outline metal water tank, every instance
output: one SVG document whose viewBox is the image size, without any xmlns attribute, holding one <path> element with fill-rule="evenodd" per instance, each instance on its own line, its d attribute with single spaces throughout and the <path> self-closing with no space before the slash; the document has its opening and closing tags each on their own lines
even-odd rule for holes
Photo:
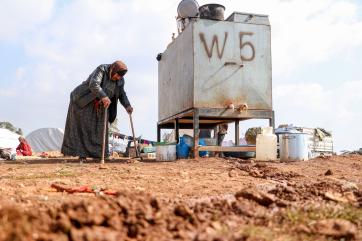
<svg viewBox="0 0 362 241">
<path fill-rule="evenodd" d="M 250 114 L 254 109 L 256 114 L 265 111 L 272 111 L 272 77 L 271 54 L 271 33 L 268 15 L 254 15 L 253 22 L 243 21 L 249 19 L 252 14 L 235 12 L 225 21 L 218 21 L 197 18 L 189 24 L 167 48 L 162 54 L 162 58 L 158 63 L 159 122 L 184 111 L 196 108 L 214 108 L 224 109 L 231 104 L 237 108 L 246 105 Z"/>
</svg>

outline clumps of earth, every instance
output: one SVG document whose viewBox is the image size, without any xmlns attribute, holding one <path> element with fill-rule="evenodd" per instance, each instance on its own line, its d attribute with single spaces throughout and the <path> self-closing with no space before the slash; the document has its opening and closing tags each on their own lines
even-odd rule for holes
<svg viewBox="0 0 362 241">
<path fill-rule="evenodd" d="M 294 163 L 260 162 L 252 160 L 209 158 L 210 159 L 180 161 L 171 163 L 120 163 L 108 164 L 108 168 L 102 169 L 93 164 L 56 163 L 52 164 L 16 164 L 12 163 L 0 165 L 0 241 L 17 240 L 43 241 L 52 240 L 92 241 L 125 240 L 163 240 L 224 241 L 319 240 L 362 240 L 362 191 L 361 180 L 362 160 L 360 156 L 335 156 Z M 56 189 L 52 188 L 54 183 L 63 184 Z"/>
<path fill-rule="evenodd" d="M 0 224 L 1 228 L 0 235 L 0 240 L 71 240 L 75 241 L 98 240 L 195 240 L 252 240 L 250 231 L 244 231 L 256 226 L 272 227 L 274 223 L 287 223 L 285 211 L 290 204 L 288 197 L 280 194 L 294 192 L 297 196 L 299 191 L 293 191 L 289 188 L 279 186 L 267 192 L 248 188 L 240 190 L 230 199 L 218 199 L 190 204 L 183 202 L 160 201 L 156 198 L 144 192 L 135 193 L 123 191 L 116 197 L 105 196 L 73 201 L 68 201 L 57 207 L 45 207 L 38 209 L 22 211 L 11 205 L 1 205 L 0 212 Z M 299 232 L 319 234 L 334 238 L 354 239 L 357 232 L 357 226 L 350 221 L 337 219 L 326 219 L 304 226 L 299 226 L 295 229 Z"/>
<path fill-rule="evenodd" d="M 252 165 L 238 164 L 237 167 L 241 170 L 246 172 L 251 176 L 256 178 L 260 178 L 274 180 L 279 181 L 288 180 L 292 178 L 298 177 L 302 176 L 299 174 L 291 171 L 285 172 L 283 172 L 274 167 L 268 166 L 267 164 L 263 163 L 259 163 Z"/>
</svg>

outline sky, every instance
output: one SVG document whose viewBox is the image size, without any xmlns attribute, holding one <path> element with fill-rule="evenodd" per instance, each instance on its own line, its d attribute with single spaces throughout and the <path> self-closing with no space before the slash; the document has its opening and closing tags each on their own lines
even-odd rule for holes
<svg viewBox="0 0 362 241">
<path fill-rule="evenodd" d="M 170 41 L 172 34 L 177 32 L 175 17 L 179 0 L 158 0 L 154 1 L 128 0 L 104 0 L 100 1 L 80 0 L 0 0 L 0 98 L 1 104 L 0 121 L 8 121 L 24 130 L 25 135 L 36 129 L 44 127 L 55 127 L 64 128 L 70 92 L 85 79 L 99 64 L 110 63 L 117 59 L 123 60 L 128 66 L 125 89 L 134 108 L 134 122 L 137 136 L 152 140 L 156 140 L 156 127 L 158 112 L 158 73 L 156 57 L 157 53 L 163 52 Z M 293 124 L 297 126 L 325 128 L 333 133 L 335 151 L 352 150 L 362 147 L 362 0 L 255 0 L 251 1 L 229 0 L 214 0 L 226 7 L 225 18 L 235 11 L 256 13 L 269 15 L 272 32 L 273 102 L 277 126 L 281 124 Z M 120 133 L 131 134 L 128 116 L 119 104 L 118 118 Z M 249 126 L 268 125 L 265 121 L 247 121 L 240 124 L 242 135 Z M 228 138 L 232 138 L 234 132 L 230 131 Z M 199 0 L 200 5 L 210 3 Z"/>
</svg>

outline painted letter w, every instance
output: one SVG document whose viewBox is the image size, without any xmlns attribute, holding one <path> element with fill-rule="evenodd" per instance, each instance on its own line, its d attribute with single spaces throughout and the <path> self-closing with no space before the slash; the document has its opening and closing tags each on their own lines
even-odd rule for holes
<svg viewBox="0 0 362 241">
<path fill-rule="evenodd" d="M 209 48 L 208 48 L 205 37 L 204 33 L 201 33 L 199 34 L 201 42 L 202 42 L 205 50 L 209 58 L 212 58 L 214 46 L 216 45 L 217 52 L 219 60 L 220 59 L 221 59 L 223 55 L 226 43 L 228 35 L 228 34 L 226 31 L 225 34 L 223 45 L 221 52 L 220 52 L 218 36 L 214 35 L 212 41 L 211 47 Z"/>
</svg>

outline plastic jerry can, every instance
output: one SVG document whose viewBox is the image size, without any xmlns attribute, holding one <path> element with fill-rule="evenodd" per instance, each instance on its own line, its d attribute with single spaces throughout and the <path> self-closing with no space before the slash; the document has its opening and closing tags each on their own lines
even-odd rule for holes
<svg viewBox="0 0 362 241">
<path fill-rule="evenodd" d="M 257 135 L 256 142 L 256 160 L 266 161 L 275 160 L 277 159 L 277 137 L 273 132 L 273 128 L 271 127 L 265 127 L 262 129 L 262 133 Z"/>
</svg>

